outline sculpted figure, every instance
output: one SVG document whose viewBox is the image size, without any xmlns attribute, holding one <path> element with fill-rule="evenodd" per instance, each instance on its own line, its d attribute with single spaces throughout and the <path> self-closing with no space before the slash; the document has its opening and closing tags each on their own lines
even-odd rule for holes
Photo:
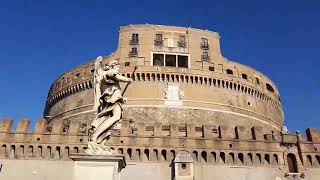
<svg viewBox="0 0 320 180">
<path fill-rule="evenodd" d="M 108 132 L 112 126 L 119 122 L 122 116 L 122 104 L 126 101 L 122 96 L 121 88 L 119 82 L 132 82 L 132 79 L 123 76 L 119 74 L 119 70 L 120 66 L 117 61 L 112 61 L 108 63 L 105 70 L 102 69 L 102 57 L 98 57 L 95 63 L 94 86 L 94 92 L 95 96 L 94 109 L 97 113 L 96 117 L 91 125 L 91 131 L 89 135 L 89 153 L 99 152 L 104 151 L 108 151 L 108 148 L 104 146 L 104 142 L 111 132 Z"/>
</svg>

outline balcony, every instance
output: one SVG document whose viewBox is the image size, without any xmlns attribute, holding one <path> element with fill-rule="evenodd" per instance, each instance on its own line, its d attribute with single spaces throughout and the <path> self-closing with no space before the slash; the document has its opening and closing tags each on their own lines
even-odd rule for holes
<svg viewBox="0 0 320 180">
<path fill-rule="evenodd" d="M 157 46 L 163 46 L 163 40 L 154 40 L 154 45 Z"/>
<path fill-rule="evenodd" d="M 210 56 L 206 55 L 201 55 L 201 60 L 205 61 L 209 61 L 210 60 Z"/>
<path fill-rule="evenodd" d="M 209 44 L 207 43 L 201 43 L 200 45 L 201 49 L 206 50 L 210 49 L 209 48 Z"/>
<path fill-rule="evenodd" d="M 178 47 L 186 48 L 186 43 L 187 45 L 186 41 L 178 41 L 177 43 Z"/>
<path fill-rule="evenodd" d="M 139 39 L 131 39 L 129 44 L 132 45 L 138 45 L 139 43 Z"/>
<path fill-rule="evenodd" d="M 129 53 L 129 57 L 137 57 L 138 55 L 138 51 L 130 51 Z"/>
</svg>

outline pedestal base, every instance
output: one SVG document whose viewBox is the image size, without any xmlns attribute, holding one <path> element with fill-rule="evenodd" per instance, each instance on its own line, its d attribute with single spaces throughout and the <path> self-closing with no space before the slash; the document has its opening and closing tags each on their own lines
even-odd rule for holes
<svg viewBox="0 0 320 180">
<path fill-rule="evenodd" d="M 119 174 L 122 168 L 124 168 L 126 165 L 124 157 L 119 155 L 99 155 L 77 154 L 72 154 L 74 155 L 70 155 L 70 159 L 74 160 L 74 167 L 73 180 L 107 180 L 105 179 L 112 180 L 117 180 L 121 179 Z"/>
</svg>

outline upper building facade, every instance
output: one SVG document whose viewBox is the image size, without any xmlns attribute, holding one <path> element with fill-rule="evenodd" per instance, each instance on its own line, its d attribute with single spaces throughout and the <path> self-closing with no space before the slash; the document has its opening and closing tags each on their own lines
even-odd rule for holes
<svg viewBox="0 0 320 180">
<path fill-rule="evenodd" d="M 133 78 L 134 82 L 129 87 L 125 95 L 128 99 L 124 113 L 124 118 L 136 121 L 171 123 L 181 124 L 190 123 L 200 127 L 205 124 L 217 126 L 259 126 L 264 127 L 265 133 L 273 131 L 280 131 L 284 121 L 284 116 L 281 104 L 279 91 L 273 82 L 266 76 L 253 68 L 228 60 L 221 55 L 220 44 L 220 37 L 218 33 L 210 31 L 191 28 L 146 24 L 148 25 L 129 25 L 120 28 L 118 48 L 112 55 L 104 57 L 104 64 L 111 60 L 116 60 L 120 62 L 123 75 Z M 50 89 L 44 114 L 50 123 L 61 121 L 68 122 L 81 120 L 90 122 L 93 118 L 93 91 L 92 86 L 94 67 L 94 60 L 64 74 L 55 81 Z M 133 75 L 134 67 L 138 67 Z"/>
</svg>

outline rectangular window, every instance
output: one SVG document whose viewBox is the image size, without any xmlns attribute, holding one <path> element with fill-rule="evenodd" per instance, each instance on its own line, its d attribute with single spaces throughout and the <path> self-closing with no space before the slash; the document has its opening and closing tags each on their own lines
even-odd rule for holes
<svg viewBox="0 0 320 180">
<path fill-rule="evenodd" d="M 168 54 L 164 53 L 153 53 L 152 56 L 152 65 L 155 66 L 161 66 L 174 67 L 185 68 L 189 68 L 189 55 L 179 54 L 172 53 Z"/>
<path fill-rule="evenodd" d="M 185 42 L 186 41 L 185 36 L 180 35 L 179 38 L 180 43 L 181 42 Z"/>
<path fill-rule="evenodd" d="M 162 41 L 162 34 L 156 34 L 156 41 Z"/>
<path fill-rule="evenodd" d="M 260 84 L 260 80 L 257 76 L 256 78 L 256 82 L 259 86 Z"/>
<path fill-rule="evenodd" d="M 164 54 L 153 54 L 153 66 L 164 66 Z"/>
<path fill-rule="evenodd" d="M 202 49 L 208 49 L 209 48 L 208 39 L 206 38 L 201 38 L 201 44 L 200 44 Z"/>
<path fill-rule="evenodd" d="M 186 46 L 186 37 L 181 35 L 179 37 L 178 46 L 181 47 L 185 48 Z"/>
<path fill-rule="evenodd" d="M 133 57 L 131 56 L 137 56 L 138 55 L 138 51 L 137 47 L 133 47 L 131 51 L 129 52 L 129 56 Z"/>
<path fill-rule="evenodd" d="M 213 66 L 209 66 L 209 71 L 214 71 L 215 70 Z"/>
<path fill-rule="evenodd" d="M 176 67 L 176 55 L 174 55 L 166 54 L 165 57 L 165 65 L 171 67 Z"/>
<path fill-rule="evenodd" d="M 156 34 L 156 38 L 154 42 L 155 45 L 158 46 L 162 46 L 163 45 L 162 34 Z"/>
<path fill-rule="evenodd" d="M 188 68 L 188 56 L 180 55 L 178 55 L 178 67 L 187 68 Z"/>
<path fill-rule="evenodd" d="M 201 57 L 202 60 L 210 60 L 210 58 L 207 51 L 204 51 Z"/>
<path fill-rule="evenodd" d="M 132 34 L 132 38 L 130 42 L 131 42 L 132 46 L 133 45 L 139 44 L 139 35 L 137 34 Z"/>
</svg>

